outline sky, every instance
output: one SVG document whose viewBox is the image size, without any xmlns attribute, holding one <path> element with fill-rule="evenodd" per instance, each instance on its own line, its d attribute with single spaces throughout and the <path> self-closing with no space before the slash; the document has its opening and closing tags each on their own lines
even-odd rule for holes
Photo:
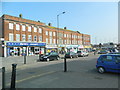
<svg viewBox="0 0 120 90">
<path fill-rule="evenodd" d="M 68 30 L 78 31 L 84 34 L 88 34 L 91 35 L 91 43 L 94 44 L 105 43 L 109 42 L 113 42 L 117 43 L 118 41 L 118 3 L 116 2 L 2 2 L 2 13 L 0 13 L 1 17 L 4 14 L 13 15 L 11 16 L 16 16 L 18 17 L 22 12 L 23 18 L 32 20 L 37 21 L 39 20 L 47 25 L 48 23 L 52 23 L 52 26 L 57 27 L 57 15 L 63 12 L 67 12 L 65 14 L 61 14 L 59 17 L 59 27 L 62 28 L 67 27 Z"/>
</svg>

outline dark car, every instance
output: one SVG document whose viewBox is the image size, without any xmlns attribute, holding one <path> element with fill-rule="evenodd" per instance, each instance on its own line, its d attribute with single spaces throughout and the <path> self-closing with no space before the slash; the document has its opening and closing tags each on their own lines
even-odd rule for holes
<svg viewBox="0 0 120 90">
<path fill-rule="evenodd" d="M 106 50 L 102 50 L 97 52 L 99 53 L 97 54 L 107 54 L 109 52 Z"/>
<path fill-rule="evenodd" d="M 59 60 L 60 58 L 59 54 L 56 52 L 49 52 L 51 53 L 46 53 L 46 54 L 40 57 L 40 61 L 46 61 L 55 60 Z"/>
<path fill-rule="evenodd" d="M 78 54 L 73 52 L 67 52 L 65 55 L 66 58 L 77 58 L 78 56 Z"/>
<path fill-rule="evenodd" d="M 118 54 L 103 54 L 102 56 L 101 54 L 97 61 L 96 67 L 99 73 L 110 72 L 115 72 L 120 73 L 120 55 Z"/>
</svg>

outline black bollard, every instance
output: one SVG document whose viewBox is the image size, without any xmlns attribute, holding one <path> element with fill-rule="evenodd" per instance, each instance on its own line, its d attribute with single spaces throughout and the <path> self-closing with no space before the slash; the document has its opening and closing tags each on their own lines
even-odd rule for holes
<svg viewBox="0 0 120 90">
<path fill-rule="evenodd" d="M 12 64 L 12 70 L 11 83 L 11 89 L 15 89 L 16 76 L 16 68 L 17 64 Z"/>
<path fill-rule="evenodd" d="M 24 64 L 26 64 L 26 54 L 24 54 Z"/>
<path fill-rule="evenodd" d="M 5 90 L 5 67 L 2 67 L 2 90 Z"/>
<path fill-rule="evenodd" d="M 66 57 L 64 57 L 64 72 L 67 72 L 67 68 Z"/>
</svg>

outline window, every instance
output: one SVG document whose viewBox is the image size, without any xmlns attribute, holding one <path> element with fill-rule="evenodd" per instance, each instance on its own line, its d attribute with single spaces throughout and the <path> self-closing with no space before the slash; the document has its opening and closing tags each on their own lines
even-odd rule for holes
<svg viewBox="0 0 120 90">
<path fill-rule="evenodd" d="M 64 37 L 66 37 L 66 34 L 64 34 Z"/>
<path fill-rule="evenodd" d="M 53 43 L 56 44 L 56 39 L 53 39 Z"/>
<path fill-rule="evenodd" d="M 25 31 L 25 25 L 22 25 L 22 31 Z"/>
<path fill-rule="evenodd" d="M 35 26 L 34 28 L 34 32 L 37 32 L 37 28 Z"/>
<path fill-rule="evenodd" d="M 13 34 L 11 33 L 9 33 L 9 41 L 13 41 L 14 39 Z"/>
<path fill-rule="evenodd" d="M 13 23 L 9 23 L 9 29 L 13 29 Z"/>
<path fill-rule="evenodd" d="M 42 36 L 39 36 L 39 41 L 43 42 L 42 41 Z"/>
<path fill-rule="evenodd" d="M 48 43 L 48 38 L 46 38 L 46 43 Z"/>
<path fill-rule="evenodd" d="M 57 33 L 53 32 L 53 36 L 57 35 L 55 34 Z"/>
<path fill-rule="evenodd" d="M 50 44 L 52 44 L 52 37 L 50 37 Z"/>
<path fill-rule="evenodd" d="M 48 31 L 46 31 L 46 35 L 48 35 Z"/>
<path fill-rule="evenodd" d="M 116 63 L 120 63 L 120 56 L 115 56 Z"/>
<path fill-rule="evenodd" d="M 24 34 L 22 34 L 22 41 L 26 41 L 26 35 Z"/>
<path fill-rule="evenodd" d="M 52 36 L 52 32 L 49 32 L 49 35 Z"/>
<path fill-rule="evenodd" d="M 28 35 L 28 41 L 32 41 L 32 36 L 30 35 Z"/>
<path fill-rule="evenodd" d="M 31 32 L 31 26 L 28 26 L 28 31 Z"/>
<path fill-rule="evenodd" d="M 42 29 L 40 27 L 39 29 L 39 33 L 42 33 Z"/>
<path fill-rule="evenodd" d="M 20 30 L 20 25 L 18 24 L 16 24 L 16 30 Z"/>
<path fill-rule="evenodd" d="M 16 41 L 20 41 L 20 34 L 16 34 Z"/>
<path fill-rule="evenodd" d="M 112 56 L 102 56 L 100 60 L 103 61 L 112 61 Z"/>
<path fill-rule="evenodd" d="M 34 41 L 37 41 L 37 36 L 34 36 Z"/>
</svg>

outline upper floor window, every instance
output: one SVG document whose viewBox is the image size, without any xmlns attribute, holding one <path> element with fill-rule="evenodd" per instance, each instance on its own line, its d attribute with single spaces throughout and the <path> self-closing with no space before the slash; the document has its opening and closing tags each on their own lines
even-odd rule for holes
<svg viewBox="0 0 120 90">
<path fill-rule="evenodd" d="M 22 25 L 22 31 L 25 31 L 25 25 Z"/>
<path fill-rule="evenodd" d="M 34 32 L 37 32 L 37 28 L 35 26 L 34 28 Z"/>
<path fill-rule="evenodd" d="M 39 36 L 39 41 L 43 42 L 42 41 L 42 36 Z"/>
<path fill-rule="evenodd" d="M 13 29 L 13 23 L 9 23 L 9 29 Z"/>
<path fill-rule="evenodd" d="M 48 38 L 46 38 L 46 43 L 48 43 Z"/>
<path fill-rule="evenodd" d="M 28 41 L 32 41 L 32 36 L 30 35 L 28 35 Z"/>
<path fill-rule="evenodd" d="M 28 26 L 28 31 L 31 32 L 31 26 Z"/>
<path fill-rule="evenodd" d="M 57 35 L 55 34 L 57 33 L 53 32 L 53 36 Z"/>
<path fill-rule="evenodd" d="M 42 33 L 42 29 L 40 27 L 39 29 L 39 33 Z"/>
<path fill-rule="evenodd" d="M 34 36 L 34 41 L 37 41 L 37 36 Z"/>
<path fill-rule="evenodd" d="M 20 41 L 20 34 L 16 34 L 16 41 Z"/>
<path fill-rule="evenodd" d="M 26 41 L 26 35 L 24 34 L 22 34 L 22 41 Z"/>
<path fill-rule="evenodd" d="M 52 36 L 52 32 L 49 32 L 49 35 Z"/>
<path fill-rule="evenodd" d="M 46 31 L 46 35 L 48 35 L 48 31 Z"/>
<path fill-rule="evenodd" d="M 16 30 L 20 30 L 20 25 L 18 24 L 16 24 Z"/>
<path fill-rule="evenodd" d="M 64 37 L 66 37 L 66 34 L 64 34 Z"/>
<path fill-rule="evenodd" d="M 14 39 L 13 34 L 11 33 L 9 33 L 9 41 L 13 41 Z"/>
</svg>

